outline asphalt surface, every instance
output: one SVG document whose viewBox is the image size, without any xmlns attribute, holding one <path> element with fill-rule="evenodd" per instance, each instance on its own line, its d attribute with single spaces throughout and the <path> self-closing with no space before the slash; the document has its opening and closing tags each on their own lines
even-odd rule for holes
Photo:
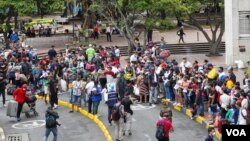
<svg viewBox="0 0 250 141">
<path fill-rule="evenodd" d="M 89 140 L 96 141 L 104 141 L 106 140 L 103 134 L 97 125 L 93 122 L 87 118 L 76 112 L 71 114 L 68 108 L 59 106 L 56 111 L 57 111 L 60 117 L 58 121 L 62 124 L 62 125 L 58 127 L 58 141 L 91 141 Z M 36 109 L 39 114 L 40 115 L 36 117 L 26 118 L 24 114 L 21 115 L 21 122 L 16 122 L 16 118 L 11 118 L 6 116 L 6 109 L 8 108 L 3 108 L 2 106 L 2 102 L 0 102 L 0 126 L 4 129 L 5 133 L 6 136 L 14 134 L 28 134 L 30 140 L 28 141 L 39 141 L 43 140 L 44 135 L 45 131 L 45 126 L 43 125 L 45 118 L 45 112 L 47 108 L 50 105 L 46 105 L 43 101 L 39 100 L 38 100 L 36 104 Z M 49 140 L 53 140 L 52 139 L 53 136 L 51 132 Z M 32 125 L 27 125 L 27 124 L 31 124 Z M 27 141 L 29 140 L 25 140 L 23 141 Z M 10 97 L 7 98 L 10 99 Z M 26 123 L 29 122 L 31 123 Z M 20 129 L 15 129 L 18 128 Z"/>
<path fill-rule="evenodd" d="M 150 106 L 147 105 L 149 104 L 134 104 L 133 108 L 134 110 L 132 130 L 132 136 L 126 135 L 125 136 L 123 140 L 126 141 L 156 141 L 155 134 L 156 128 L 156 124 L 157 120 L 161 117 L 159 115 L 160 109 L 162 105 L 161 104 Z M 200 125 L 183 114 L 173 110 L 173 120 L 174 132 L 170 134 L 170 140 L 175 141 L 204 141 L 207 134 L 207 130 L 205 129 Z M 109 125 L 107 116 L 108 114 L 108 108 L 106 104 L 105 104 L 103 100 L 100 104 L 98 113 L 100 114 L 99 118 L 106 126 L 114 140 L 115 140 L 115 128 L 114 124 L 111 126 Z M 64 101 L 68 101 L 69 100 L 67 96 L 67 94 L 63 94 L 58 97 L 64 100 Z M 82 107 L 87 110 L 86 107 Z M 98 141 L 100 140 L 95 140 Z"/>
</svg>

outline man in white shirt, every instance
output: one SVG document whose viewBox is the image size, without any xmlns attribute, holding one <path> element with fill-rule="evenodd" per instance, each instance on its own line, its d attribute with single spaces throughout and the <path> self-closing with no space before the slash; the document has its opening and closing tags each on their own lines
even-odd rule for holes
<svg viewBox="0 0 250 141">
<path fill-rule="evenodd" d="M 137 53 L 133 53 L 135 54 L 131 55 L 130 59 L 130 63 L 134 63 L 138 61 L 138 57 Z"/>
<path fill-rule="evenodd" d="M 229 106 L 230 104 L 230 96 L 227 94 L 228 92 L 226 88 L 223 93 L 220 97 L 221 111 L 221 118 L 224 119 L 225 119 L 226 114 Z"/>
<path fill-rule="evenodd" d="M 111 28 L 107 22 L 106 27 L 106 32 L 107 40 L 108 42 L 112 42 L 111 37 Z"/>
<path fill-rule="evenodd" d="M 186 70 L 192 68 L 192 64 L 188 61 L 187 62 L 187 58 L 184 57 L 182 62 L 181 62 L 179 66 L 180 68 L 181 73 L 186 74 L 185 72 L 188 71 Z"/>
<path fill-rule="evenodd" d="M 242 108 L 247 109 L 248 108 L 248 104 L 247 95 L 246 93 L 241 93 L 241 95 L 240 95 L 243 100 L 242 99 L 241 106 Z"/>
<path fill-rule="evenodd" d="M 118 58 L 120 58 L 120 50 L 118 46 L 115 46 L 115 56 Z"/>
<path fill-rule="evenodd" d="M 88 85 L 86 85 L 85 89 L 87 92 L 86 100 L 84 101 L 88 101 L 88 112 L 91 113 L 92 111 L 92 101 L 90 96 L 91 92 L 95 85 L 94 83 L 94 79 L 90 79 L 92 80 L 86 84 Z"/>
<path fill-rule="evenodd" d="M 238 123 L 236 124 L 241 125 L 246 125 L 247 124 L 246 121 L 245 117 L 247 116 L 247 112 L 246 109 L 245 109 L 241 107 L 241 103 L 238 103 L 237 101 L 236 106 L 239 110 L 239 112 Z"/>
</svg>

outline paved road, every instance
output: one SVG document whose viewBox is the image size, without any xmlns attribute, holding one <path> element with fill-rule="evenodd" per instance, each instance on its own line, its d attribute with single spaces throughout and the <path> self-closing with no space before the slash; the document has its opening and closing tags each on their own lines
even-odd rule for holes
<svg viewBox="0 0 250 141">
<path fill-rule="evenodd" d="M 72 114 L 68 113 L 69 109 L 64 107 L 59 107 L 57 110 L 59 114 L 60 117 L 59 122 L 63 124 L 58 128 L 58 141 L 78 141 L 83 139 L 87 141 L 93 140 L 94 141 L 105 141 L 104 135 L 102 133 L 98 126 L 87 118 L 76 112 Z M 6 116 L 6 108 L 2 108 L 2 102 L 0 102 L 0 114 L 0 125 L 4 130 L 6 135 L 15 134 L 21 134 L 26 133 L 29 135 L 30 141 L 41 141 L 43 138 L 45 132 L 45 128 L 44 125 L 39 127 L 38 126 L 43 124 L 44 123 L 45 115 L 45 110 L 48 106 L 42 101 L 38 100 L 36 108 L 40 115 L 38 117 L 26 118 L 23 113 L 21 117 L 22 118 L 21 122 L 17 123 L 15 118 L 10 118 Z M 32 127 L 38 127 L 32 129 L 31 126 L 24 126 L 31 123 Z M 49 140 L 52 140 L 52 133 Z M 28 123 L 26 123 L 30 121 L 32 122 Z M 21 129 L 16 129 L 16 128 L 20 128 Z M 12 127 L 14 126 L 15 128 Z M 28 129 L 23 129 L 26 128 Z M 29 140 L 24 140 L 27 141 Z"/>
<path fill-rule="evenodd" d="M 132 131 L 133 135 L 131 136 L 126 135 L 124 139 L 124 141 L 155 141 L 155 132 L 156 128 L 155 126 L 156 122 L 159 118 L 159 113 L 161 106 L 161 104 L 158 105 L 148 106 L 144 104 L 135 104 L 133 107 L 134 110 L 133 123 Z M 207 130 L 205 129 L 200 125 L 194 121 L 193 121 L 186 116 L 174 110 L 173 109 L 173 114 L 174 116 L 173 121 L 173 125 L 175 129 L 175 133 L 171 133 L 171 140 L 176 141 L 200 141 L 204 140 L 204 139 L 207 134 Z M 110 126 L 107 119 L 107 115 L 108 109 L 104 101 L 102 101 L 99 107 L 100 120 L 105 124 L 107 128 L 110 132 L 112 137 L 114 137 L 114 125 Z M 59 95 L 61 99 L 68 100 L 68 99 L 64 93 L 63 95 Z"/>
</svg>

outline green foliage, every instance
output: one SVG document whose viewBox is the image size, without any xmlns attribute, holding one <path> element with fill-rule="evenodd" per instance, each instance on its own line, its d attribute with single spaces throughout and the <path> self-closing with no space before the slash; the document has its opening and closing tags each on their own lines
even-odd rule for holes
<svg viewBox="0 0 250 141">
<path fill-rule="evenodd" d="M 172 29 L 176 26 L 173 22 L 172 20 L 166 19 L 164 20 L 158 20 L 155 25 L 155 28 L 161 30 L 168 30 Z"/>
<path fill-rule="evenodd" d="M 31 21 L 33 22 L 25 23 L 25 27 L 26 29 L 29 28 L 33 27 L 34 25 L 41 24 L 53 24 L 53 19 L 45 18 L 43 19 L 35 19 Z"/>
</svg>

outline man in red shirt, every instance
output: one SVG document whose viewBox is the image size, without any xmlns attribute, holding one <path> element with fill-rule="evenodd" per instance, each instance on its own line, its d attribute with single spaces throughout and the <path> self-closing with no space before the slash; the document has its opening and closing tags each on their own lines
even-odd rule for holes
<svg viewBox="0 0 250 141">
<path fill-rule="evenodd" d="M 13 93 L 13 98 L 18 102 L 17 117 L 17 121 L 18 121 L 22 120 L 20 118 L 20 116 L 24 102 L 28 99 L 30 98 L 26 95 L 27 85 L 28 84 L 23 84 L 21 88 L 16 89 Z"/>
<path fill-rule="evenodd" d="M 157 140 L 160 141 L 169 141 L 169 133 L 174 131 L 172 124 L 169 119 L 170 119 L 170 116 L 168 112 L 166 112 L 165 114 L 164 112 L 162 119 L 158 120 L 156 125 L 157 127 L 161 125 L 160 124 L 164 123 L 162 124 L 164 124 L 165 138 L 166 139 Z"/>
</svg>

